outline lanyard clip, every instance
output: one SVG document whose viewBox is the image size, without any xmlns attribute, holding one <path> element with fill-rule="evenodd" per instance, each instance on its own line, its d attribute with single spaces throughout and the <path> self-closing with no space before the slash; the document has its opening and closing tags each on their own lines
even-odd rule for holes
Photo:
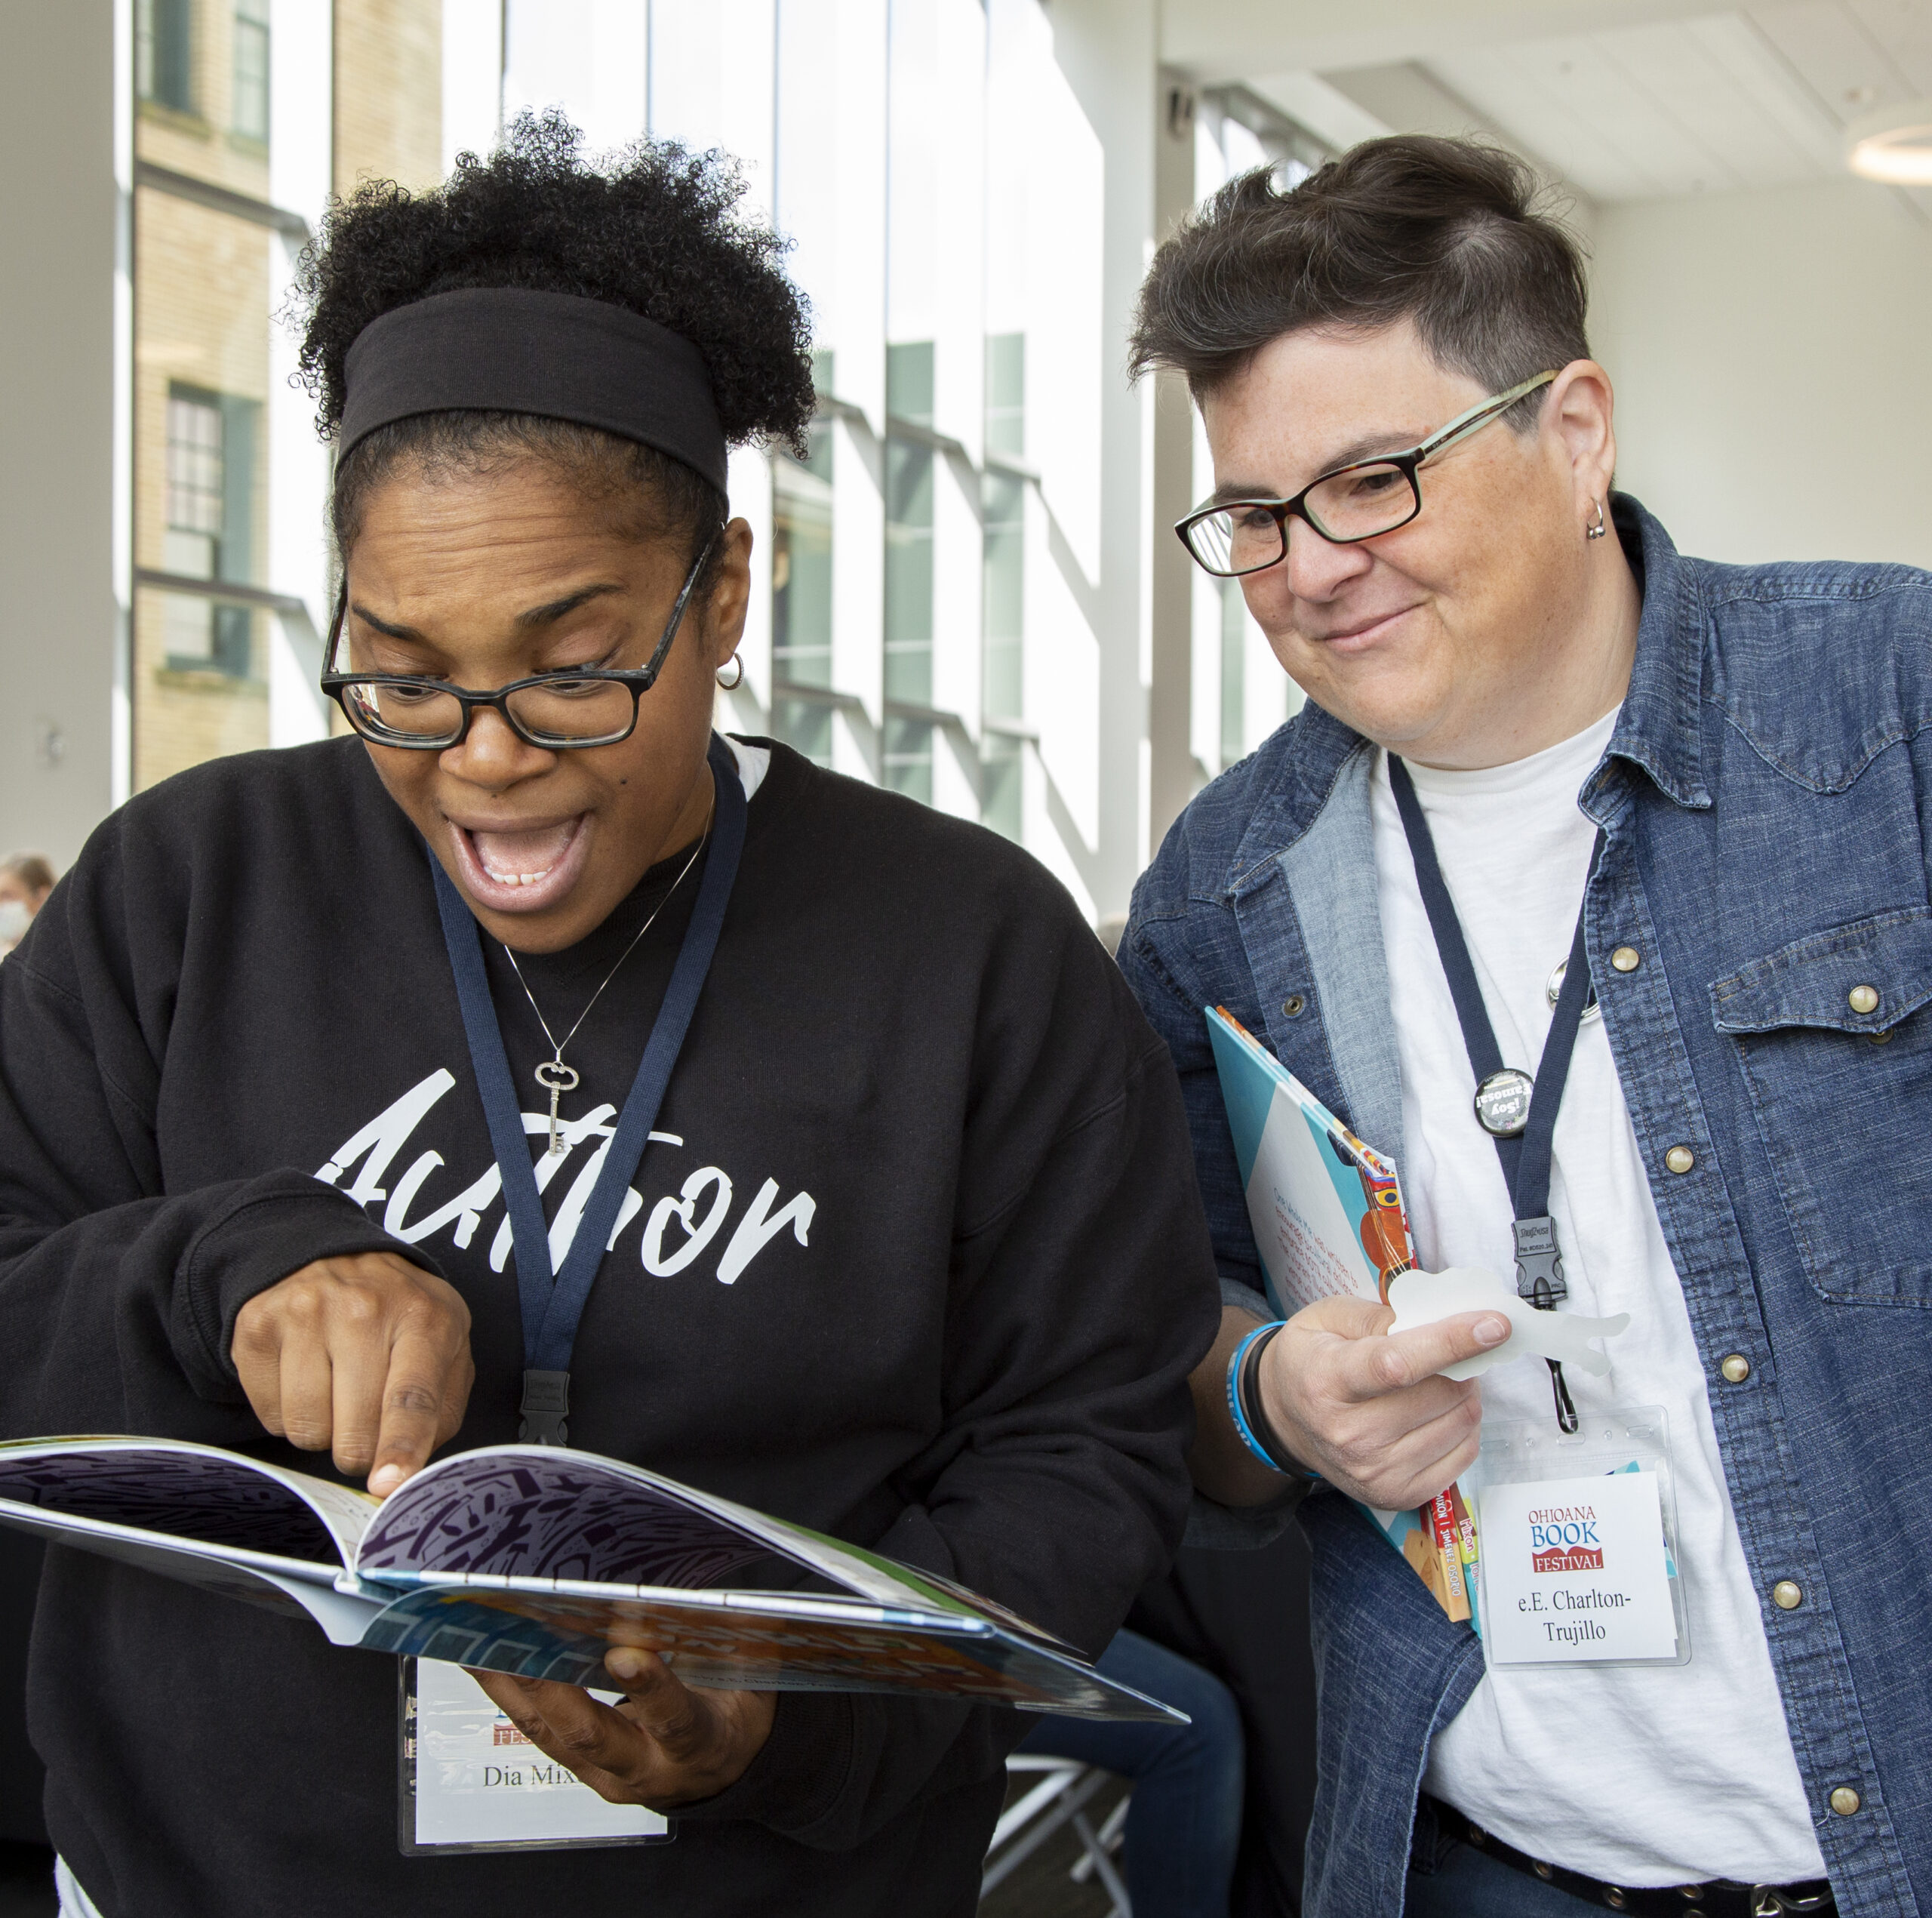
<svg viewBox="0 0 1932 1918">
<path fill-rule="evenodd" d="M 569 1373 L 565 1371 L 526 1369 L 523 1374 L 522 1418 L 518 1435 L 519 1442 L 561 1446 L 567 1442 Z"/>
<path fill-rule="evenodd" d="M 1546 1216 L 1515 1221 L 1513 1226 L 1518 1295 L 1540 1310 L 1551 1310 L 1567 1298 L 1567 1288 L 1553 1218 Z"/>
</svg>

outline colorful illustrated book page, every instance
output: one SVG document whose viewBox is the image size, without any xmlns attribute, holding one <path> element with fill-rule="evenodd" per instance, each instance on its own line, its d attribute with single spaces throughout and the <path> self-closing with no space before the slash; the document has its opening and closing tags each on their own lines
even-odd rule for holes
<svg viewBox="0 0 1932 1918">
<path fill-rule="evenodd" d="M 1386 1303 L 1389 1282 L 1415 1264 L 1415 1255 L 1395 1163 L 1357 1136 L 1224 1008 L 1206 1008 L 1207 1021 L 1254 1236 L 1271 1306 L 1284 1318 L 1326 1297 L 1351 1296 Z M 1359 1507 L 1421 1578 L 1449 1618 L 1476 1624 L 1476 1533 L 1460 1489 L 1454 1485 L 1420 1511 Z"/>
<path fill-rule="evenodd" d="M 1206 1015 L 1252 1227 L 1272 1302 L 1284 1316 L 1326 1296 L 1351 1295 L 1386 1302 L 1389 1281 L 1414 1264 L 1414 1252 L 1395 1168 L 1390 1161 L 1355 1134 L 1224 1008 L 1214 1008 Z"/>
<path fill-rule="evenodd" d="M 1069 1647 L 988 1599 L 880 1556 L 620 1462 L 557 1446 L 488 1447 L 436 1461 L 382 1502 L 349 1488 L 210 1446 L 134 1437 L 82 1437 L 0 1443 L 0 1523 L 316 1623 L 336 1644 L 591 1686 L 609 1682 L 601 1660 L 614 1643 L 649 1646 L 688 1683 L 714 1687 L 945 1695 L 1075 1716 L 1185 1723 L 1183 1714 L 1103 1676 Z"/>
</svg>

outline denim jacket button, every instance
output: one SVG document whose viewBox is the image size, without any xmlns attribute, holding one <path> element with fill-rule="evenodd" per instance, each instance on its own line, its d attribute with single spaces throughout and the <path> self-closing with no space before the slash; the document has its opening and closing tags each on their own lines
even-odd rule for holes
<svg viewBox="0 0 1932 1918">
<path fill-rule="evenodd" d="M 1777 1581 L 1773 1587 L 1771 1595 L 1774 1604 L 1780 1609 L 1788 1611 L 1797 1609 L 1803 1601 L 1802 1588 L 1795 1581 L 1786 1579 Z"/>
<path fill-rule="evenodd" d="M 1877 1010 L 1880 1002 L 1878 991 L 1868 984 L 1854 986 L 1848 994 L 1848 1002 L 1852 1011 L 1861 1015 L 1871 1014 Z"/>
<path fill-rule="evenodd" d="M 1683 1175 L 1692 1170 L 1695 1164 L 1695 1155 L 1688 1147 L 1680 1144 L 1670 1147 L 1664 1155 L 1664 1163 L 1673 1174 Z"/>
<path fill-rule="evenodd" d="M 1293 1018 L 1299 1017 L 1305 1008 L 1306 1001 L 1303 994 L 1291 994 L 1282 1003 L 1281 1011 L 1285 1017 Z"/>
<path fill-rule="evenodd" d="M 1860 1808 L 1862 1801 L 1859 1793 L 1851 1787 L 1841 1786 L 1833 1790 L 1829 1798 L 1832 1809 L 1838 1815 L 1848 1816 L 1856 1813 Z"/>
<path fill-rule="evenodd" d="M 1627 974 L 1637 969 L 1641 962 L 1641 956 L 1635 948 L 1625 944 L 1615 949 L 1611 955 L 1611 963 L 1614 969 L 1620 973 Z"/>
<path fill-rule="evenodd" d="M 1751 1371 L 1750 1362 L 1745 1356 L 1739 1353 L 1732 1353 L 1724 1356 L 1721 1362 L 1719 1368 L 1723 1378 L 1733 1384 L 1742 1383 L 1749 1377 Z"/>
</svg>

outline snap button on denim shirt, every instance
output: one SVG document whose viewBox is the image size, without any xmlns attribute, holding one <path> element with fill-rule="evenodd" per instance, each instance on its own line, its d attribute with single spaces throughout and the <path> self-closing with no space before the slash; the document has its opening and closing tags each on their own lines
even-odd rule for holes
<svg viewBox="0 0 1932 1918">
<path fill-rule="evenodd" d="M 1817 1832 L 1843 1913 L 1932 1914 L 1932 575 L 1907 568 L 1816 563 L 1730 568 L 1684 558 L 1635 500 L 1617 496 L 1613 517 L 1644 586 L 1634 676 L 1608 748 L 1580 796 L 1606 843 L 1586 894 L 1586 937 L 1612 1051 L 1701 1353 L 1725 1470 Z M 1201 1011 L 1223 1003 L 1357 1131 L 1401 1157 L 1401 1102 L 1377 902 L 1367 741 L 1311 706 L 1190 804 L 1137 888 L 1120 962 L 1180 1073 L 1219 1267 L 1234 1299 L 1261 1281 Z M 1319 1489 L 1299 1509 L 1313 1550 L 1312 1628 L 1321 1696 L 1320 1774 L 1304 1894 L 1308 1918 L 1400 1912 L 1412 1819 L 1429 1738 L 1460 1710 L 1481 1674 L 1481 1649 L 1343 1498 Z M 1226 1511 L 1201 1501 L 1190 1537 L 1200 1543 L 1260 1543 L 1285 1516 Z M 1780 1580 L 1806 1595 L 1790 1610 L 1772 1602 Z"/>
</svg>

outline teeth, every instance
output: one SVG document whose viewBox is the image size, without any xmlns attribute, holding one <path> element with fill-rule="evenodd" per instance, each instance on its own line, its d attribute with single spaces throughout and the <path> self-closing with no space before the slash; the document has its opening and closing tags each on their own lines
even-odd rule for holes
<svg viewBox="0 0 1932 1918">
<path fill-rule="evenodd" d="M 552 868 L 547 868 L 540 872 L 518 873 L 499 872 L 486 866 L 484 869 L 489 877 L 498 883 L 528 885 L 538 883 L 547 878 Z"/>
</svg>

